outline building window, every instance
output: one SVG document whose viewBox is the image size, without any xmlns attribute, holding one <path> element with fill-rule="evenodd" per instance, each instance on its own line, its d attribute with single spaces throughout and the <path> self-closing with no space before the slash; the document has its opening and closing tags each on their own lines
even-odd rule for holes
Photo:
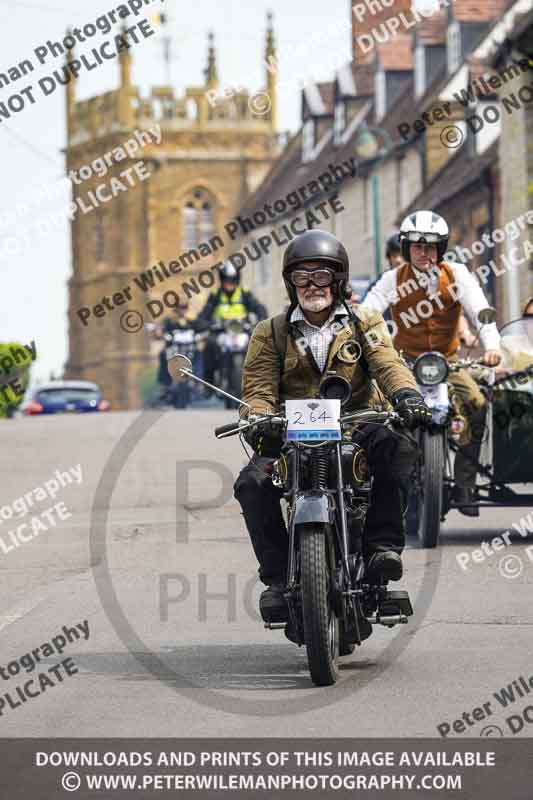
<svg viewBox="0 0 533 800">
<path fill-rule="evenodd" d="M 204 189 L 198 188 L 193 190 L 190 197 L 186 201 L 183 207 L 182 220 L 183 218 L 183 247 L 189 249 L 197 248 L 200 243 L 206 241 L 213 235 L 214 231 L 213 203 L 207 192 Z"/>
<path fill-rule="evenodd" d="M 200 210 L 200 238 L 202 242 L 209 238 L 212 233 L 214 228 L 213 219 L 213 212 L 210 203 L 206 201 L 202 204 L 202 208 Z"/>
<path fill-rule="evenodd" d="M 95 218 L 95 232 L 94 245 L 95 259 L 98 263 L 104 261 L 105 251 L 105 233 L 104 218 L 101 211 L 97 211 Z"/>
<path fill-rule="evenodd" d="M 375 88 L 376 96 L 376 117 L 379 121 L 386 113 L 387 102 L 386 81 L 385 71 L 381 70 L 376 73 L 376 90 Z"/>
<path fill-rule="evenodd" d="M 334 123 L 334 145 L 339 145 L 342 140 L 342 135 L 345 129 L 346 123 L 346 111 L 345 102 L 340 101 L 335 104 Z"/>
<path fill-rule="evenodd" d="M 426 86 L 426 69 L 425 48 L 422 44 L 418 44 L 415 50 L 415 96 L 419 97 L 424 93 Z"/>
<path fill-rule="evenodd" d="M 313 152 L 315 145 L 315 139 L 314 120 L 310 119 L 304 123 L 302 134 L 302 161 L 306 162 L 311 160 L 313 156 Z"/>
<path fill-rule="evenodd" d="M 454 73 L 459 67 L 461 63 L 461 31 L 459 21 L 454 21 L 448 26 L 447 35 L 447 63 L 448 73 Z"/>
<path fill-rule="evenodd" d="M 187 248 L 195 248 L 198 242 L 197 235 L 197 211 L 192 202 L 188 202 L 184 208 L 183 214 L 184 226 L 184 246 Z"/>
</svg>

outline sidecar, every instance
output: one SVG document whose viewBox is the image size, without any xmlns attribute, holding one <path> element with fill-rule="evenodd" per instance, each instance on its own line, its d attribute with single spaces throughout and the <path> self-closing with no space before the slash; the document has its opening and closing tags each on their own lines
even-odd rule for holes
<svg viewBox="0 0 533 800">
<path fill-rule="evenodd" d="M 533 483 L 533 460 L 532 456 L 533 436 L 533 318 L 518 320 L 507 324 L 501 331 L 504 365 L 509 374 L 494 383 L 491 393 L 492 397 L 489 424 L 491 435 L 493 478 L 493 483 L 510 484 Z M 518 496 L 521 500 L 527 498 L 527 505 L 532 502 L 533 496 L 520 493 Z"/>
</svg>

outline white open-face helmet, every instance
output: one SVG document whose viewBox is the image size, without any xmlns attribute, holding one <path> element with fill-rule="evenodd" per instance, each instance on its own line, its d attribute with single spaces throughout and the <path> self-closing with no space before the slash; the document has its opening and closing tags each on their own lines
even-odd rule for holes
<svg viewBox="0 0 533 800">
<path fill-rule="evenodd" d="M 402 256 L 406 262 L 410 262 L 410 243 L 418 242 L 437 245 L 437 263 L 441 261 L 447 248 L 449 237 L 449 229 L 445 220 L 439 215 L 431 211 L 421 210 L 408 215 L 403 221 L 400 228 L 400 240 Z"/>
</svg>

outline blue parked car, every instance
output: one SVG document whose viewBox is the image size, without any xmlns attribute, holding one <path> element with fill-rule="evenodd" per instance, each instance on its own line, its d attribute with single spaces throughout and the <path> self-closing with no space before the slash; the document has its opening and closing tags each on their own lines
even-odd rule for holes
<svg viewBox="0 0 533 800">
<path fill-rule="evenodd" d="M 54 381 L 43 385 L 35 390 L 30 401 L 24 405 L 22 410 L 24 414 L 29 415 L 64 413 L 108 411 L 111 407 L 108 401 L 103 399 L 101 390 L 97 384 L 89 381 L 63 380 L 65 381 Z"/>
</svg>

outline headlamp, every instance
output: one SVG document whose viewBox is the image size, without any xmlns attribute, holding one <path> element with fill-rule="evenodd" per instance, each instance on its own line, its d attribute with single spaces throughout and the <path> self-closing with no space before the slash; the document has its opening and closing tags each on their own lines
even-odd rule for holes
<svg viewBox="0 0 533 800">
<path fill-rule="evenodd" d="M 429 352 L 421 355 L 417 358 L 414 364 L 413 371 L 415 378 L 418 384 L 424 386 L 434 386 L 444 382 L 448 375 L 448 364 L 446 359 L 439 353 Z"/>
</svg>

